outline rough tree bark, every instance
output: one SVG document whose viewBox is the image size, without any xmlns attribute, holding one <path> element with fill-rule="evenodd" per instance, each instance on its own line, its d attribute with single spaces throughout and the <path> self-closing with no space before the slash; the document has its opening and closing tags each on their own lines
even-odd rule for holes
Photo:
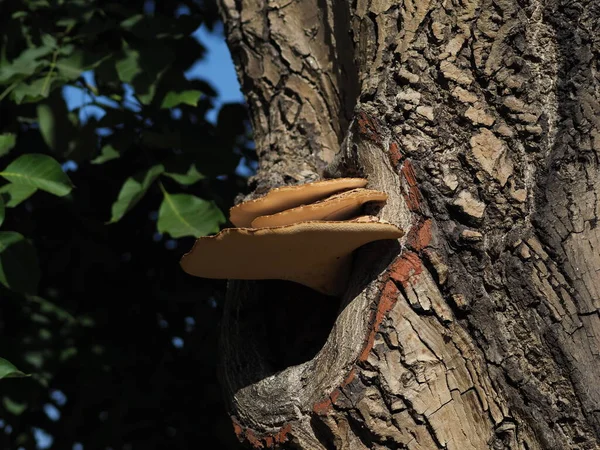
<svg viewBox="0 0 600 450">
<path fill-rule="evenodd" d="M 407 231 L 398 244 L 371 244 L 357 252 L 351 285 L 340 302 L 285 282 L 235 282 L 230 286 L 223 327 L 223 380 L 237 437 L 257 448 L 346 449 L 600 449 L 600 233 L 599 172 L 600 138 L 600 4 L 595 0 L 222 0 L 221 8 L 233 57 L 250 109 L 261 167 L 252 184 L 256 194 L 277 186 L 334 176 L 365 175 L 371 187 L 386 191 L 391 198 L 378 215 Z"/>
</svg>

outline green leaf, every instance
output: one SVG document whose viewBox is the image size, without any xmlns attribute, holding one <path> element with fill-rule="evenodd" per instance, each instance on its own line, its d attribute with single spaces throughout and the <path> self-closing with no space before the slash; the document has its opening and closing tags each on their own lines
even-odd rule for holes
<svg viewBox="0 0 600 450">
<path fill-rule="evenodd" d="M 187 169 L 183 168 L 180 170 L 175 171 L 168 168 L 169 172 L 165 172 L 164 176 L 165 175 L 173 179 L 180 184 L 185 185 L 191 185 L 205 178 L 205 176 L 197 170 L 196 166 L 193 162 Z"/>
<path fill-rule="evenodd" d="M 12 148 L 16 145 L 16 135 L 12 133 L 4 133 L 0 135 L 0 156 L 3 156 L 9 153 Z"/>
<path fill-rule="evenodd" d="M 38 10 L 42 10 L 50 8 L 50 4 L 48 0 L 29 0 L 28 3 L 29 8 L 34 11 Z"/>
<path fill-rule="evenodd" d="M 27 408 L 27 403 L 22 403 L 16 402 L 7 397 L 3 397 L 3 406 L 4 406 L 6 410 L 15 415 L 19 415 L 23 413 Z"/>
<path fill-rule="evenodd" d="M 54 50 L 55 49 L 57 48 L 57 41 L 52 35 L 48 34 L 42 34 L 41 39 L 43 45 Z"/>
<path fill-rule="evenodd" d="M 49 105 L 45 104 L 39 104 L 36 109 L 37 111 L 38 120 L 40 131 L 45 142 L 51 149 L 55 149 L 56 147 L 55 123 L 53 114 L 52 109 Z"/>
<path fill-rule="evenodd" d="M 69 178 L 63 171 L 59 163 L 49 156 L 41 154 L 32 153 L 23 155 L 18 158 L 6 167 L 4 171 L 0 172 L 0 175 L 13 183 L 31 186 L 38 188 L 58 196 L 64 196 L 70 193 L 73 187 Z"/>
<path fill-rule="evenodd" d="M 70 150 L 73 146 L 72 142 L 81 136 L 81 130 L 76 130 L 77 122 L 73 123 L 71 118 L 65 101 L 60 90 L 56 90 L 52 94 L 44 103 L 38 104 L 36 108 L 37 116 L 40 132 L 46 144 L 58 155 L 62 158 L 74 159 L 71 154 Z"/>
<path fill-rule="evenodd" d="M 54 74 L 50 74 L 40 78 L 39 78 L 29 83 L 22 82 L 15 87 L 11 93 L 11 97 L 17 104 L 36 102 L 45 98 L 57 87 L 64 85 L 65 79 Z"/>
<path fill-rule="evenodd" d="M 0 196 L 4 200 L 5 206 L 10 208 L 18 206 L 22 202 L 27 199 L 37 191 L 37 188 L 28 185 L 9 183 L 0 187 Z"/>
<path fill-rule="evenodd" d="M 95 68 L 105 60 L 109 59 L 111 55 L 103 55 L 95 54 L 78 49 L 67 56 L 60 58 L 56 61 L 56 67 L 59 73 L 67 79 L 70 80 L 75 80 L 85 71 Z"/>
<path fill-rule="evenodd" d="M 40 67 L 49 65 L 48 61 L 39 59 L 51 54 L 53 50 L 51 47 L 42 45 L 38 47 L 30 48 L 24 51 L 9 64 L 3 64 L 0 68 L 0 84 L 7 84 L 16 79 L 22 79 L 35 73 Z"/>
<path fill-rule="evenodd" d="M 45 299 L 41 297 L 33 295 L 26 296 L 28 302 L 37 306 L 41 314 L 48 318 L 57 319 L 64 323 L 64 325 L 69 324 L 73 324 L 77 322 L 77 320 L 71 313 L 52 302 Z"/>
<path fill-rule="evenodd" d="M 4 378 L 8 378 L 27 377 L 28 375 L 20 371 L 11 363 L 5 359 L 0 357 L 0 379 Z"/>
<path fill-rule="evenodd" d="M 70 28 L 74 27 L 77 23 L 77 19 L 70 17 L 65 17 L 56 21 L 56 25 L 62 27 L 66 28 Z"/>
<path fill-rule="evenodd" d="M 117 61 L 115 66 L 120 80 L 126 83 L 131 83 L 135 77 L 137 75 L 142 73 L 142 69 L 139 62 L 140 58 L 140 54 L 137 50 L 130 48 L 126 48 L 124 51 L 123 57 Z"/>
<path fill-rule="evenodd" d="M 112 206 L 112 216 L 109 223 L 114 223 L 120 220 L 124 215 L 127 212 L 136 205 L 139 200 L 143 197 L 151 185 L 164 170 L 164 165 L 155 165 L 145 171 L 128 178 L 123 185 L 117 199 Z"/>
<path fill-rule="evenodd" d="M 185 236 L 191 236 L 198 237 L 207 235 L 219 231 L 219 225 L 225 223 L 225 217 L 219 208 L 211 201 L 207 201 L 188 194 L 170 194 L 163 189 L 164 198 L 159 210 L 159 215 L 157 224 L 157 228 L 160 233 L 167 233 L 174 238 L 179 238 Z"/>
<path fill-rule="evenodd" d="M 105 145 L 101 150 L 100 155 L 90 161 L 93 164 L 102 164 L 111 160 L 116 159 L 120 157 L 120 153 L 111 145 Z"/>
<path fill-rule="evenodd" d="M 198 90 L 184 90 L 186 91 L 179 92 L 171 91 L 167 93 L 162 102 L 161 107 L 165 109 L 172 108 L 181 104 L 184 104 L 192 106 L 197 106 L 198 102 L 202 95 L 202 92 Z"/>
<path fill-rule="evenodd" d="M 73 347 L 68 347 L 70 348 L 63 349 L 60 354 L 59 359 L 62 363 L 63 362 L 77 355 L 78 351 L 77 348 Z"/>
<path fill-rule="evenodd" d="M 5 218 L 5 209 L 4 202 L 2 198 L 2 196 L 0 196 L 0 226 L 1 226 Z"/>
<path fill-rule="evenodd" d="M 35 248 L 20 234 L 16 232 L 0 232 L 0 282 L 6 287 L 18 292 L 25 293 L 36 293 L 40 274 Z"/>
<path fill-rule="evenodd" d="M 58 59 L 56 63 L 56 67 L 59 73 L 69 80 L 75 80 L 86 70 L 86 66 L 83 60 L 85 53 L 81 51 L 78 51 L 73 54 L 67 57 L 62 58 Z"/>
<path fill-rule="evenodd" d="M 127 46 L 123 51 L 123 55 L 116 63 L 115 68 L 121 81 L 132 85 L 135 91 L 137 98 L 144 104 L 149 104 L 153 99 L 156 89 L 156 85 L 164 73 L 173 61 L 174 57 L 173 51 L 167 46 L 153 42 L 153 46 L 147 46 L 138 48 L 134 48 Z"/>
<path fill-rule="evenodd" d="M 143 22 L 144 18 L 144 14 L 135 14 L 125 20 L 123 20 L 120 24 L 122 28 L 129 31 L 132 27 L 141 22 Z"/>
<path fill-rule="evenodd" d="M 38 369 L 42 369 L 44 362 L 44 353 L 46 353 L 47 352 L 39 351 L 29 351 L 24 354 L 24 358 L 27 363 L 33 366 Z"/>
</svg>

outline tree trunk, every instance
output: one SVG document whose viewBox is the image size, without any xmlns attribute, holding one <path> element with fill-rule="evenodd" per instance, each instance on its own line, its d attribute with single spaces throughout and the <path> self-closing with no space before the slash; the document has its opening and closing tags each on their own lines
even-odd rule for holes
<svg viewBox="0 0 600 450">
<path fill-rule="evenodd" d="M 389 200 L 378 215 L 406 230 L 398 245 L 386 242 L 367 245 L 356 253 L 352 281 L 342 299 L 333 299 L 286 282 L 231 282 L 223 324 L 222 375 L 237 437 L 257 448 L 344 449 L 600 449 L 600 229 L 599 174 L 600 134 L 600 4 L 594 0 L 266 0 L 222 0 L 221 8 L 233 57 L 250 108 L 260 166 L 253 185 L 256 194 L 281 185 L 356 174 L 368 177 L 370 187 L 388 192 Z"/>
</svg>

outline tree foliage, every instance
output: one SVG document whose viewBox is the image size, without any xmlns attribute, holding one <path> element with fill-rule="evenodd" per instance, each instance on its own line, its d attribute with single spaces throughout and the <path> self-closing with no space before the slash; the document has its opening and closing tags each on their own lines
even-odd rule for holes
<svg viewBox="0 0 600 450">
<path fill-rule="evenodd" d="M 8 0 L 0 4 L 0 226 L 0 446 L 4 448 L 89 448 L 191 448 L 202 444 L 234 447 L 229 423 L 223 412 L 215 372 L 217 326 L 225 283 L 190 278 L 179 269 L 178 261 L 196 237 L 216 232 L 226 221 L 224 214 L 246 182 L 239 172 L 240 164 L 248 166 L 253 159 L 244 106 L 224 104 L 214 124 L 206 119 L 217 95 L 208 83 L 188 76 L 191 68 L 206 50 L 193 35 L 200 25 L 212 28 L 216 21 L 215 5 L 193 0 L 175 2 L 74 0 Z"/>
</svg>

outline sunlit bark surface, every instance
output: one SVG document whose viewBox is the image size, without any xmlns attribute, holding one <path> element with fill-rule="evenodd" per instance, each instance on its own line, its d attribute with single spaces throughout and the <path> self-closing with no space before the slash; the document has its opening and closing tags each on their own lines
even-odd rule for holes
<svg viewBox="0 0 600 450">
<path fill-rule="evenodd" d="M 386 191 L 391 198 L 378 215 L 407 231 L 400 243 L 369 245 L 357 253 L 352 281 L 341 303 L 285 283 L 231 283 L 222 341 L 224 386 L 237 436 L 256 448 L 349 449 L 600 449 L 600 231 L 599 174 L 600 132 L 600 5 L 597 1 L 357 0 L 221 0 L 228 40 L 250 109 L 261 167 L 252 182 L 257 194 L 277 186 L 334 176 L 364 175 L 370 187 Z"/>
</svg>

